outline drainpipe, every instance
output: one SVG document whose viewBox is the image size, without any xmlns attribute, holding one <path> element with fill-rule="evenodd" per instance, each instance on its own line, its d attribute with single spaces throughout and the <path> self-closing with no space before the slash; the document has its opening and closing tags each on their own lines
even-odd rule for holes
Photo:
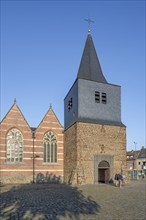
<svg viewBox="0 0 146 220">
<path fill-rule="evenodd" d="M 32 183 L 35 183 L 35 160 L 34 147 L 34 146 L 35 132 L 33 130 L 32 134 L 33 144 L 33 158 L 32 156 L 33 162 L 33 179 Z"/>
</svg>

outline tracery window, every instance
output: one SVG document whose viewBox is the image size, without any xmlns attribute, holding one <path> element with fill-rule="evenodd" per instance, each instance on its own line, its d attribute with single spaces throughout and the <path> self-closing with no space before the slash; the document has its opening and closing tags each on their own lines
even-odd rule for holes
<svg viewBox="0 0 146 220">
<path fill-rule="evenodd" d="M 22 162 L 23 156 L 23 137 L 21 133 L 18 129 L 13 128 L 13 129 L 10 130 L 7 135 L 7 153 L 6 158 L 7 156 L 7 162 L 17 163 L 18 162 Z"/>
<path fill-rule="evenodd" d="M 44 135 L 44 141 L 43 139 L 44 147 L 44 162 L 51 163 L 56 163 L 57 161 L 57 142 L 55 134 L 51 131 L 50 131 Z"/>
</svg>

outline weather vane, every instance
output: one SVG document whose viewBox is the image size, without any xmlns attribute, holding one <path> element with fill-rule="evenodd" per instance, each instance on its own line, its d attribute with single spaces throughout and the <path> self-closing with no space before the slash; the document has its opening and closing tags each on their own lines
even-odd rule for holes
<svg viewBox="0 0 146 220">
<path fill-rule="evenodd" d="M 88 19 L 84 19 L 87 23 L 88 21 L 88 33 L 90 33 L 90 24 L 95 22 L 89 18 Z"/>
</svg>

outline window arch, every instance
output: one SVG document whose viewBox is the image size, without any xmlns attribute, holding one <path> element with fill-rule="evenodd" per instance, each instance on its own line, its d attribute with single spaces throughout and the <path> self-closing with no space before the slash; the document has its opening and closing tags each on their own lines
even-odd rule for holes
<svg viewBox="0 0 146 220">
<path fill-rule="evenodd" d="M 10 130 L 7 135 L 7 153 L 6 158 L 7 156 L 7 162 L 17 163 L 18 162 L 22 162 L 23 156 L 23 137 L 21 133 L 18 129 L 14 128 Z"/>
<path fill-rule="evenodd" d="M 55 134 L 51 131 L 49 131 L 49 132 L 45 134 L 43 139 L 44 147 L 44 162 L 52 163 L 56 163 L 57 161 L 57 142 Z"/>
</svg>

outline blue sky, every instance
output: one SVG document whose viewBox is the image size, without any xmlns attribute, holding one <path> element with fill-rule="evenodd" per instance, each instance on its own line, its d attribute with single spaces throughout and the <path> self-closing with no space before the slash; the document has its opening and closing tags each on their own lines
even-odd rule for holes
<svg viewBox="0 0 146 220">
<path fill-rule="evenodd" d="M 0 100 L 1 120 L 6 115 L 16 98 L 18 105 L 27 121 L 31 127 L 37 127 L 48 110 L 51 103 L 55 113 L 63 126 L 64 122 L 64 98 L 75 80 L 78 70 L 87 35 L 88 25 L 83 19 L 90 17 L 94 22 L 91 26 L 91 34 L 104 75 L 109 83 L 121 86 L 121 109 L 122 121 L 127 127 L 127 150 L 135 149 L 134 141 L 137 143 L 135 148 L 140 150 L 141 146 L 145 146 L 145 54 L 146 22 L 145 1 L 117 1 L 34 1 L 23 1 L 1 1 L 1 89 Z"/>
</svg>

